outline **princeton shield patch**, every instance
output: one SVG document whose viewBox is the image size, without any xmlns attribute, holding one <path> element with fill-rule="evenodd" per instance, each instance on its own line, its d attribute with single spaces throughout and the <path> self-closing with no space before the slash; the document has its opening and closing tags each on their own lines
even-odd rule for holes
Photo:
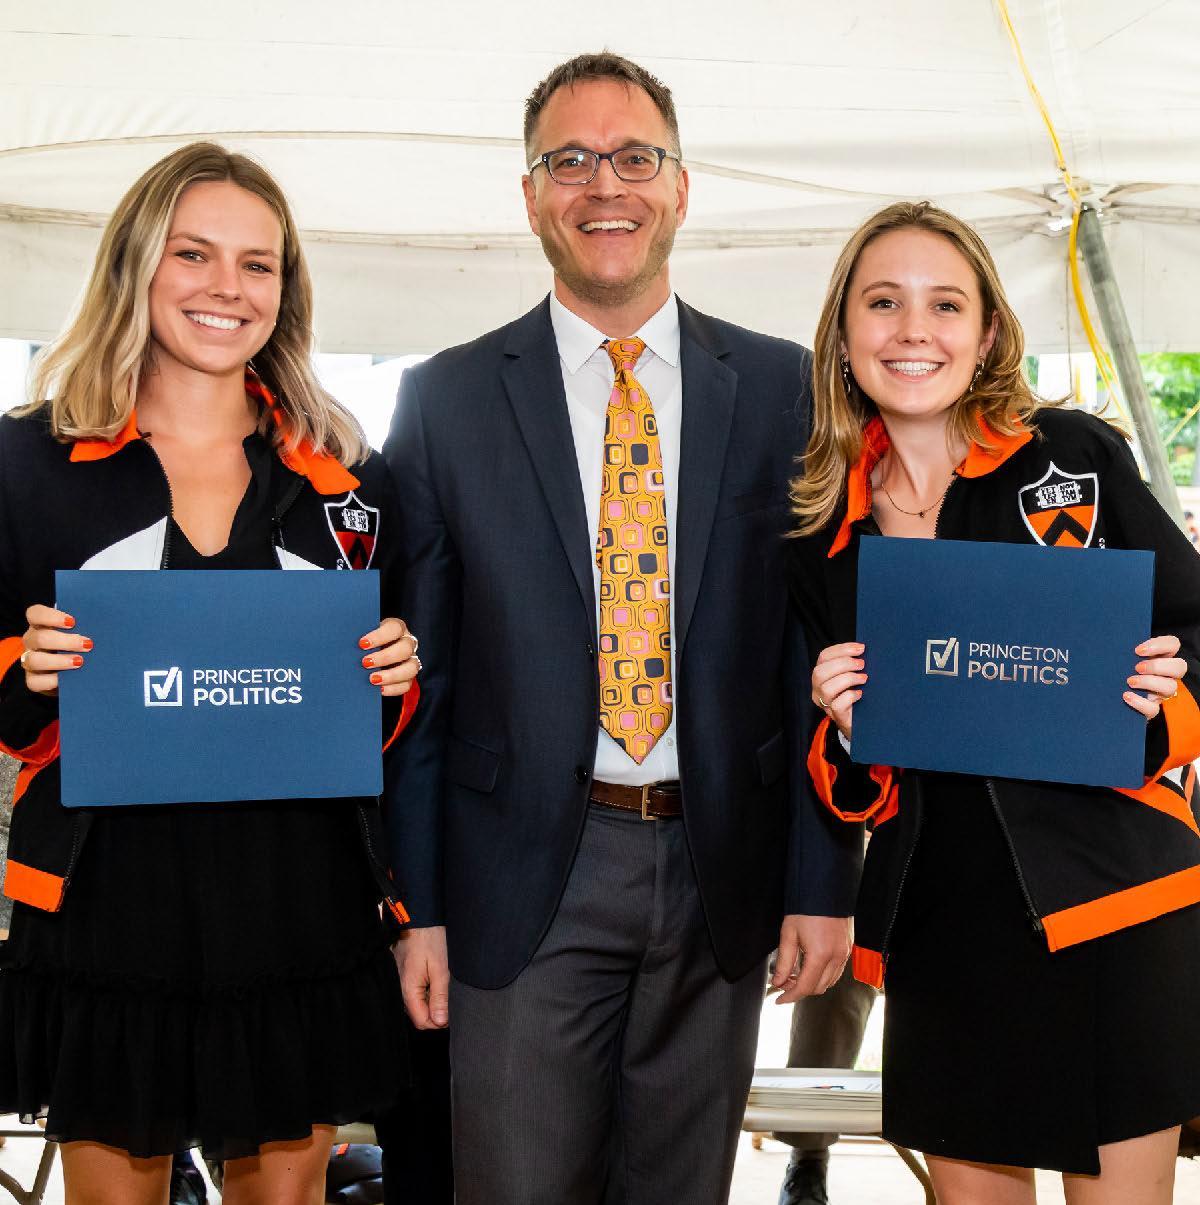
<svg viewBox="0 0 1200 1205">
<path fill-rule="evenodd" d="M 355 570 L 367 569 L 371 566 L 379 529 L 379 509 L 363 504 L 352 490 L 343 500 L 325 503 L 327 520 L 345 566 Z"/>
<path fill-rule="evenodd" d="M 1037 542 L 1045 546 L 1086 547 L 1090 545 L 1095 532 L 1099 493 L 1098 478 L 1095 472 L 1078 475 L 1068 473 L 1060 469 L 1052 462 L 1044 475 L 1037 481 L 1021 488 L 1017 495 L 1023 520 Z"/>
</svg>

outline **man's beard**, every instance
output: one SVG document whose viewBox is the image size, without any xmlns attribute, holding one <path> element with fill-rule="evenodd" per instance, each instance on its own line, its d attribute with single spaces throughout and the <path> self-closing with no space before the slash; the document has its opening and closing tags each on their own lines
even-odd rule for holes
<svg viewBox="0 0 1200 1205">
<path fill-rule="evenodd" d="M 540 237 L 544 253 L 556 275 L 573 295 L 591 304 L 605 308 L 622 306 L 640 297 L 660 273 L 672 250 L 676 231 L 676 227 L 664 225 L 650 245 L 642 268 L 631 278 L 624 280 L 597 280 L 583 274 L 562 246 L 544 233 Z"/>
</svg>

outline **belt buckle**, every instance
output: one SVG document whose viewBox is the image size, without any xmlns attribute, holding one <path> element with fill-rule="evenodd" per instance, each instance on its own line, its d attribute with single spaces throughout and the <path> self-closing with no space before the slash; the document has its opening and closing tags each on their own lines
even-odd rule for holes
<svg viewBox="0 0 1200 1205">
<path fill-rule="evenodd" d="M 649 794 L 653 784 L 645 784 L 640 788 L 641 792 L 641 818 L 645 821 L 652 821 L 657 819 L 658 817 L 648 812 Z"/>
</svg>

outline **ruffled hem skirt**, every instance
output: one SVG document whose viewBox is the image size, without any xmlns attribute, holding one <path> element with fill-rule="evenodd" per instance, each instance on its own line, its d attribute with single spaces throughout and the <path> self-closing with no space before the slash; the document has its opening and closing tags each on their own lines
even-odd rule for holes
<svg viewBox="0 0 1200 1205">
<path fill-rule="evenodd" d="M 251 1156 L 265 1143 L 306 1138 L 314 1125 L 354 1122 L 391 1106 L 406 1087 L 407 1069 L 402 998 L 349 800 L 210 808 L 120 809 L 120 814 L 97 816 L 60 914 L 48 914 L 17 904 L 10 939 L 0 950 L 0 1111 L 46 1119 L 48 1137 L 60 1142 L 94 1140 L 145 1158 L 201 1145 L 210 1159 Z"/>
</svg>

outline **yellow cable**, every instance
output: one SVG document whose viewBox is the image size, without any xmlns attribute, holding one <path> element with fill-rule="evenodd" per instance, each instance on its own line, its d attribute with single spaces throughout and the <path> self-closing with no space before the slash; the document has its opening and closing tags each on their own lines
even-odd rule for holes
<svg viewBox="0 0 1200 1205">
<path fill-rule="evenodd" d="M 1129 419 L 1120 397 L 1119 382 L 1110 356 L 1094 327 L 1086 301 L 1079 269 L 1077 249 L 1078 227 L 1083 207 L 1083 201 L 1076 187 L 1049 110 L 1034 80 L 1024 55 L 1005 0 L 995 0 L 1028 87 L 1045 124 L 1054 150 L 1057 168 L 1072 203 L 1072 218 L 1068 244 L 1069 264 L 1072 288 L 1080 320 L 1103 382 L 1111 398 L 1124 419 Z"/>
<path fill-rule="evenodd" d="M 1193 417 L 1200 412 L 1200 402 L 1197 402 L 1164 440 L 1164 446 L 1169 447 L 1182 430 Z"/>
</svg>

